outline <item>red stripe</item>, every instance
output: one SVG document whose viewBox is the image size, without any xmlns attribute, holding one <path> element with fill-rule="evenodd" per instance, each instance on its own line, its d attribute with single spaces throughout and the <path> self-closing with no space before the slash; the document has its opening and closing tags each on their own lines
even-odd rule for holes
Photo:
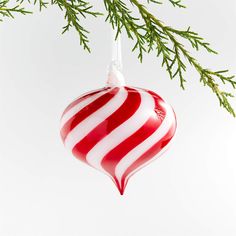
<svg viewBox="0 0 236 236">
<path fill-rule="evenodd" d="M 126 179 L 129 174 L 140 167 L 140 166 L 149 161 L 163 149 L 170 141 L 174 135 L 176 128 L 176 124 L 173 124 L 165 136 L 155 144 L 142 155 L 130 166 L 127 169 L 123 175 L 121 180 L 121 184 L 120 189 L 121 187 L 121 192 L 123 192 L 125 187 L 127 183 L 127 181 Z M 134 174 L 133 172 L 132 174 Z"/>
<path fill-rule="evenodd" d="M 160 96 L 152 91 L 148 90 L 146 90 L 154 99 L 156 102 L 155 111 L 159 117 L 160 118 L 163 120 L 165 118 L 166 114 L 166 110 L 163 106 L 163 105 L 165 102 Z"/>
<path fill-rule="evenodd" d="M 128 95 L 126 99 L 122 105 L 113 113 L 105 120 L 102 122 L 96 127 L 78 143 L 76 145 L 73 149 L 73 153 L 76 157 L 82 161 L 86 161 L 86 156 L 89 151 L 101 140 L 124 122 L 130 118 L 136 111 L 140 105 L 141 101 L 141 97 L 139 93 L 137 93 L 134 89 L 126 88 L 127 92 L 128 90 Z"/>
<path fill-rule="evenodd" d="M 66 122 L 66 124 L 62 127 L 61 132 L 61 137 L 64 142 L 67 136 L 70 132 L 72 130 L 81 122 L 84 120 L 93 113 L 103 106 L 109 101 L 118 93 L 119 89 L 117 86 L 116 88 L 115 88 L 98 98 L 87 106 L 82 109 L 77 113 L 70 119 Z"/>
<path fill-rule="evenodd" d="M 68 106 L 67 107 L 64 111 L 62 115 L 62 117 L 72 108 L 77 105 L 77 104 L 81 102 L 87 98 L 98 93 L 103 91 L 107 89 L 106 87 L 105 89 L 102 89 L 101 91 L 101 89 L 94 91 L 90 93 L 86 93 L 86 94 L 81 96 L 74 101 Z"/>
<path fill-rule="evenodd" d="M 152 91 L 147 89 L 142 89 L 141 87 L 141 90 L 143 90 L 147 92 L 152 95 L 152 96 L 155 100 L 159 100 L 159 104 L 160 102 L 164 102 L 164 101 L 159 95 Z"/>
</svg>

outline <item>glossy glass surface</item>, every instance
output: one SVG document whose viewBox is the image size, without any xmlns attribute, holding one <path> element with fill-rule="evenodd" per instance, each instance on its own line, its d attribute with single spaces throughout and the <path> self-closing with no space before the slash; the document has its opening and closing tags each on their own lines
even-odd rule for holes
<svg viewBox="0 0 236 236">
<path fill-rule="evenodd" d="M 106 87 L 99 90 L 93 91 L 82 96 L 77 99 L 68 106 L 62 116 L 61 123 L 61 136 L 65 145 L 73 154 L 77 158 L 87 164 L 109 175 L 117 186 L 122 195 L 128 180 L 134 173 L 161 154 L 167 147 L 175 133 L 176 127 L 176 119 L 173 109 L 158 95 L 151 91 L 139 88 L 125 87 Z"/>
</svg>

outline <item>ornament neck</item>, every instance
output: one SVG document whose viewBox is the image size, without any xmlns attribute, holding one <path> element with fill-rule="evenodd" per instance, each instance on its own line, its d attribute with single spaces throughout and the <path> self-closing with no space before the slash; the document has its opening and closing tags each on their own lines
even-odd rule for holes
<svg viewBox="0 0 236 236">
<path fill-rule="evenodd" d="M 107 82 L 107 86 L 112 87 L 118 87 L 125 86 L 125 80 L 123 75 L 115 63 L 116 62 L 112 62 L 110 65 L 109 70 Z"/>
</svg>

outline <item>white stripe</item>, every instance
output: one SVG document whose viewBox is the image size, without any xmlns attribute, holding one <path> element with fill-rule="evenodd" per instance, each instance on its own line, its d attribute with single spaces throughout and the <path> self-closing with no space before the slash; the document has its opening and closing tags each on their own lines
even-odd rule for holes
<svg viewBox="0 0 236 236">
<path fill-rule="evenodd" d="M 116 95 L 107 103 L 102 107 L 88 117 L 77 125 L 68 135 L 65 140 L 65 146 L 70 150 L 72 150 L 76 144 L 80 141 L 91 131 L 98 125 L 102 122 L 118 109 L 124 102 L 127 97 L 127 91 L 123 89 L 125 88 L 120 88 L 120 89 Z"/>
<path fill-rule="evenodd" d="M 175 118 L 174 119 L 174 114 L 172 109 L 169 105 L 165 104 L 166 115 L 163 121 L 158 129 L 149 137 L 140 144 L 133 149 L 127 154 L 122 159 L 117 165 L 115 170 L 115 174 L 119 182 L 121 182 L 121 179 L 126 170 L 142 155 L 167 134 L 172 125 Z"/>
<path fill-rule="evenodd" d="M 70 109 L 62 116 L 60 124 L 60 127 L 63 128 L 63 127 L 66 123 L 68 121 L 76 114 L 85 107 L 107 92 L 108 91 L 101 91 L 96 94 L 92 95 L 85 99 L 80 102 L 74 106 Z M 85 96 L 84 94 L 83 96 Z"/>
<path fill-rule="evenodd" d="M 102 160 L 106 154 L 134 133 L 141 127 L 142 127 L 149 118 L 153 115 L 155 106 L 154 100 L 150 94 L 142 91 L 140 94 L 141 96 L 141 103 L 136 112 L 126 121 L 114 130 L 97 144 L 93 149 L 91 149 L 86 158 L 88 163 L 95 168 L 104 172 L 104 170 L 101 165 Z"/>
</svg>

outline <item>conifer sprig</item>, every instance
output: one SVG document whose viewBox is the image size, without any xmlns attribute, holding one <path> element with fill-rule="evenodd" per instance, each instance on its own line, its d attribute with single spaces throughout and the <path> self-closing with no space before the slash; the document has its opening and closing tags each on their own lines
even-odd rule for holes
<svg viewBox="0 0 236 236">
<path fill-rule="evenodd" d="M 228 69 L 219 71 L 211 70 L 201 65 L 196 58 L 192 56 L 190 52 L 186 49 L 187 43 L 196 51 L 203 49 L 210 53 L 217 54 L 217 52 L 211 48 L 210 44 L 203 39 L 199 34 L 191 30 L 190 27 L 184 30 L 180 30 L 166 25 L 158 18 L 151 13 L 146 7 L 137 0 L 103 0 L 107 14 L 106 20 L 117 30 L 117 36 L 125 31 L 128 37 L 134 41 L 133 51 L 138 51 L 138 57 L 141 62 L 145 53 L 155 52 L 157 56 L 161 58 L 163 66 L 171 79 L 178 78 L 180 83 L 180 87 L 185 88 L 186 79 L 185 74 L 187 67 L 186 62 L 194 68 L 199 75 L 199 81 L 205 86 L 209 88 L 215 94 L 219 101 L 220 105 L 235 117 L 236 115 L 232 107 L 229 102 L 229 98 L 233 97 L 232 93 L 225 91 L 224 85 L 230 85 L 235 91 L 236 87 L 236 82 L 233 76 L 227 76 Z M 80 43 L 86 51 L 90 51 L 88 35 L 89 31 L 81 24 L 81 19 L 90 16 L 96 17 L 103 14 L 92 10 L 92 6 L 88 0 L 51 0 L 51 2 L 43 0 L 27 0 L 31 3 L 39 5 L 40 10 L 49 6 L 47 5 L 56 5 L 65 13 L 64 17 L 67 23 L 63 28 L 63 33 L 73 28 L 77 31 L 80 39 Z M 9 17 L 13 18 L 16 13 L 24 14 L 30 14 L 31 12 L 26 10 L 22 5 L 25 0 L 19 0 L 17 4 L 11 3 L 14 7 L 9 7 L 9 0 L 0 0 L 0 20 L 4 17 Z M 186 7 L 181 0 L 165 0 L 175 7 L 182 8 Z M 164 3 L 164 0 L 146 0 L 146 3 L 160 4 Z M 136 16 L 132 10 L 134 8 L 138 10 L 139 16 Z"/>
<path fill-rule="evenodd" d="M 52 0 L 52 4 L 55 5 L 55 4 L 59 6 L 59 7 L 62 11 L 66 11 L 64 17 L 67 23 L 66 24 L 63 28 L 63 32 L 61 33 L 64 33 L 70 29 L 71 27 L 75 28 L 79 35 L 80 40 L 80 44 L 82 45 L 84 49 L 90 52 L 90 48 L 88 44 L 89 40 L 88 37 L 89 31 L 86 29 L 84 27 L 81 23 L 81 21 L 80 17 L 85 18 L 86 18 L 86 16 L 90 15 L 94 17 L 101 15 L 101 13 L 93 11 L 92 10 L 92 5 L 88 2 L 80 0 L 69 0 L 71 1 L 65 0 Z"/>
<path fill-rule="evenodd" d="M 3 17 L 7 17 L 14 18 L 14 15 L 17 13 L 24 15 L 33 13 L 29 11 L 27 11 L 24 7 L 23 8 L 19 2 L 19 4 L 15 3 L 14 6 L 9 6 L 9 0 L 2 0 L 4 1 L 0 1 L 0 21 L 4 20 L 3 19 Z"/>
<path fill-rule="evenodd" d="M 210 53 L 217 54 L 217 52 L 211 48 L 209 43 L 205 42 L 203 38 L 189 28 L 186 30 L 178 30 L 164 24 L 156 17 L 148 11 L 146 7 L 137 0 L 129 0 L 133 6 L 137 8 L 140 14 L 140 18 L 134 17 L 132 11 L 127 6 L 124 1 L 120 0 L 113 1 L 111 0 L 104 0 L 106 8 L 108 12 L 107 20 L 114 26 L 116 26 L 118 35 L 122 30 L 124 28 L 129 38 L 130 38 L 136 41 L 133 49 L 138 51 L 138 58 L 142 61 L 144 53 L 147 52 L 155 51 L 158 57 L 162 57 L 162 66 L 165 67 L 171 79 L 178 77 L 180 82 L 180 85 L 184 90 L 186 81 L 184 74 L 187 69 L 186 62 L 187 62 L 194 67 L 200 78 L 200 82 L 205 86 L 209 87 L 216 95 L 219 101 L 220 105 L 224 107 L 228 112 L 234 116 L 236 116 L 234 110 L 230 104 L 228 98 L 233 97 L 233 93 L 225 92 L 221 85 L 227 84 L 231 85 L 234 90 L 236 87 L 236 81 L 234 80 L 234 76 L 228 76 L 225 74 L 229 70 L 217 71 L 213 71 L 202 66 L 186 49 L 184 45 L 180 40 L 188 42 L 197 51 L 203 48 Z M 177 4 L 182 4 L 179 0 Z"/>
</svg>

